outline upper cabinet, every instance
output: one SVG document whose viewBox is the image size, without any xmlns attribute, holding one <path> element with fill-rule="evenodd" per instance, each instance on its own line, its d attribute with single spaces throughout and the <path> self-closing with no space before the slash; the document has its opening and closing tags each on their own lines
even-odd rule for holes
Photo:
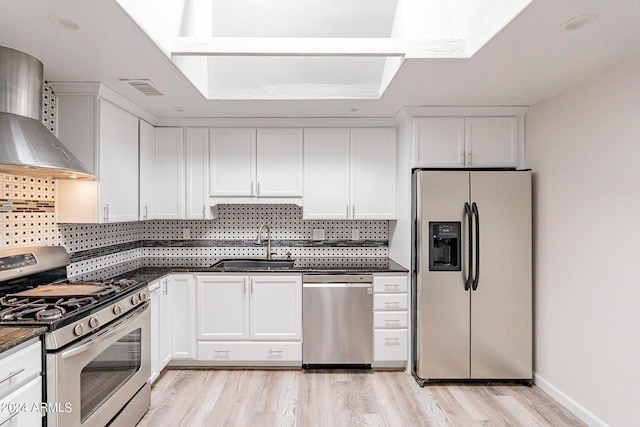
<svg viewBox="0 0 640 427">
<path fill-rule="evenodd" d="M 316 128 L 305 129 L 304 146 L 304 196 L 303 219 L 396 219 L 396 128 Z"/>
<path fill-rule="evenodd" d="M 295 199 L 302 197 L 302 129 L 275 128 L 271 129 L 237 128 L 215 128 L 210 130 L 209 149 L 209 195 L 215 199 L 213 203 L 255 202 L 260 198 L 270 198 L 267 203 L 277 198 L 291 198 L 290 203 L 295 203 Z M 235 199 L 224 199 L 231 197 Z"/>
<path fill-rule="evenodd" d="M 415 118 L 413 122 L 414 144 L 414 167 L 442 168 L 514 168 L 518 166 L 520 142 L 519 117 L 515 116 L 497 116 L 495 117 L 425 117 Z"/>
<path fill-rule="evenodd" d="M 140 212 L 139 220 L 145 220 L 155 218 L 156 208 L 156 169 L 155 164 L 156 160 L 155 133 L 155 128 L 145 121 L 140 120 L 139 127 L 139 151 L 140 155 L 139 170 L 140 194 Z"/>
<path fill-rule="evenodd" d="M 107 101 L 96 96 L 88 95 L 59 96 L 58 101 L 59 114 L 58 136 L 68 149 L 74 153 L 96 176 L 97 182 L 85 182 L 69 180 L 57 180 L 56 222 L 64 223 L 100 223 L 134 221 L 138 220 L 138 174 L 139 120 L 136 116 Z"/>
<path fill-rule="evenodd" d="M 207 184 L 209 171 L 208 166 L 209 132 L 209 128 L 187 128 L 185 131 L 185 155 L 186 177 L 186 219 L 210 219 L 210 211 L 207 207 L 208 188 Z"/>
<path fill-rule="evenodd" d="M 154 217 L 148 219 L 185 219 L 185 189 L 184 146 L 184 133 L 183 128 L 173 127 L 157 127 L 156 132 L 155 191 L 156 211 Z"/>
</svg>

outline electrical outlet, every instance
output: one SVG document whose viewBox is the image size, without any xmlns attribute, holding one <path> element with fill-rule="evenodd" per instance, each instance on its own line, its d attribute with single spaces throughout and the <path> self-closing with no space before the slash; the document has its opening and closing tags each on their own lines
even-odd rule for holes
<svg viewBox="0 0 640 427">
<path fill-rule="evenodd" d="M 351 232 L 351 239 L 352 241 L 356 241 L 360 240 L 360 233 L 359 229 L 352 229 Z"/>
<path fill-rule="evenodd" d="M 326 236 L 325 229 L 314 229 L 313 232 L 313 240 L 316 241 L 322 241 L 326 240 Z"/>
<path fill-rule="evenodd" d="M 182 231 L 182 238 L 185 239 L 190 239 L 191 237 L 190 229 L 188 228 L 183 228 Z"/>
</svg>

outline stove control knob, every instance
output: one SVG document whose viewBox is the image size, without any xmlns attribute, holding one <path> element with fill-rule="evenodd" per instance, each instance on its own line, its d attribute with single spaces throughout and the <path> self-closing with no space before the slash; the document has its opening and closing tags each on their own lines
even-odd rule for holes
<svg viewBox="0 0 640 427">
<path fill-rule="evenodd" d="M 118 304 L 114 306 L 112 310 L 114 315 L 120 315 L 122 313 L 122 309 L 120 305 Z"/>
<path fill-rule="evenodd" d="M 84 330 L 82 324 L 77 324 L 73 329 L 73 333 L 77 336 L 79 336 L 83 334 Z"/>
<path fill-rule="evenodd" d="M 137 305 L 140 301 L 139 297 L 135 295 L 131 297 L 130 301 L 132 305 Z"/>
<path fill-rule="evenodd" d="M 90 318 L 88 323 L 91 328 L 96 328 L 98 326 L 99 322 L 97 318 L 95 317 L 91 317 L 93 318 Z"/>
<path fill-rule="evenodd" d="M 146 298 L 147 297 L 145 293 L 144 292 L 140 292 L 138 296 L 140 300 L 140 301 L 144 301 Z"/>
</svg>

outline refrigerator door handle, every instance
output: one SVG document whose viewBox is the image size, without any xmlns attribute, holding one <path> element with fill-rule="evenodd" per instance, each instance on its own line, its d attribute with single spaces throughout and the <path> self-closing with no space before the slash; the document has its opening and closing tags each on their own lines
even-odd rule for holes
<svg viewBox="0 0 640 427">
<path fill-rule="evenodd" d="M 474 201 L 471 208 L 473 215 L 475 219 L 475 273 L 472 284 L 472 290 L 474 291 L 478 289 L 479 275 L 480 255 L 479 232 L 480 227 L 479 224 L 479 213 L 477 205 Z"/>
<path fill-rule="evenodd" d="M 468 264 L 467 277 L 465 280 L 465 291 L 467 291 L 471 288 L 472 284 L 472 270 L 473 266 L 472 251 L 473 230 L 472 225 L 472 211 L 469 203 L 465 202 L 465 206 L 464 207 L 468 225 Z"/>
</svg>

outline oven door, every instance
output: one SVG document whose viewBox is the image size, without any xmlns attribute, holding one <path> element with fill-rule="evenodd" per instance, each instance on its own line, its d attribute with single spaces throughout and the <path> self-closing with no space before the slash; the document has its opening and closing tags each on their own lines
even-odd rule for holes
<svg viewBox="0 0 640 427">
<path fill-rule="evenodd" d="M 47 426 L 65 427 L 88 426 L 104 426 L 112 420 L 145 385 L 150 375 L 150 317 L 148 303 L 113 324 L 68 348 L 52 353 L 47 353 Z"/>
</svg>

